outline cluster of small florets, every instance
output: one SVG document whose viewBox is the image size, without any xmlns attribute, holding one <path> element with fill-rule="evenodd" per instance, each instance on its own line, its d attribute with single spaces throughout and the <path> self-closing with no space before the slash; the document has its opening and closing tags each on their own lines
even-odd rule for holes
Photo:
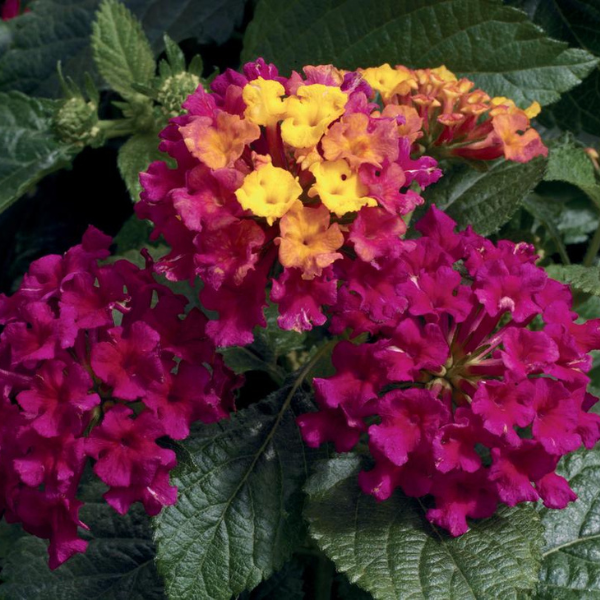
<svg viewBox="0 0 600 600">
<path fill-rule="evenodd" d="M 192 421 L 212 422 L 229 415 L 233 402 L 232 390 L 238 382 L 220 359 L 205 333 L 206 317 L 197 309 L 186 312 L 187 300 L 154 281 L 150 259 L 145 270 L 123 260 L 101 266 L 97 261 L 107 258 L 110 238 L 90 227 L 79 246 L 73 247 L 64 256 L 50 255 L 33 262 L 16 294 L 0 298 L 0 323 L 4 326 L 0 341 L 0 510 L 8 522 L 20 522 L 29 533 L 49 539 L 50 567 L 55 568 L 75 553 L 84 551 L 88 542 L 78 538 L 77 526 L 85 527 L 77 515 L 82 504 L 76 497 L 83 470 L 91 458 L 94 473 L 109 487 L 103 498 L 122 515 L 133 502 L 140 501 L 151 516 L 176 501 L 176 490 L 169 482 L 169 472 L 175 465 L 175 453 L 156 444 L 159 438 L 185 439 Z"/>
<path fill-rule="evenodd" d="M 372 88 L 379 93 L 385 107 L 383 114 L 404 116 L 405 122 L 404 131 L 414 142 L 413 153 L 425 152 L 440 158 L 459 158 L 473 160 L 492 160 L 503 156 L 511 161 L 526 162 L 539 155 L 547 156 L 547 151 L 537 131 L 530 127 L 530 120 L 540 113 L 540 104 L 534 101 L 527 109 L 519 109 L 512 100 L 504 97 L 491 97 L 480 89 L 474 89 L 474 83 L 465 78 L 458 78 L 446 68 L 412 70 L 402 66 L 391 67 L 387 64 L 380 67 L 361 70 L 362 74 Z"/>
<path fill-rule="evenodd" d="M 141 178 L 144 190 L 137 215 L 155 222 L 154 236 L 162 235 L 173 250 L 158 263 L 158 269 L 174 280 L 200 278 L 206 283 L 200 297 L 203 305 L 218 312 L 220 318 L 208 325 L 208 332 L 219 346 L 250 343 L 254 326 L 264 324 L 265 290 L 271 286 L 270 299 L 279 306 L 281 328 L 306 331 L 327 321 L 322 307 L 336 303 L 338 282 L 333 266 L 346 255 L 360 262 L 371 262 L 386 250 L 376 240 L 382 231 L 398 239 L 407 229 L 401 216 L 411 212 L 423 200 L 412 188 L 422 189 L 442 176 L 435 160 L 423 154 L 418 140 L 427 138 L 434 145 L 450 144 L 450 148 L 488 148 L 478 158 L 495 158 L 504 152 L 509 159 L 526 160 L 545 150 L 536 132 L 516 121 L 509 140 L 495 124 L 499 116 L 475 126 L 484 109 L 508 115 L 510 120 L 523 113 L 510 102 L 491 101 L 480 90 L 467 95 L 469 81 L 456 79 L 444 67 L 425 72 L 385 66 L 345 73 L 330 65 L 304 68 L 304 76 L 294 72 L 290 78 L 280 77 L 276 68 L 260 59 L 245 66 L 242 74 L 229 70 L 212 82 L 210 94 L 200 87 L 184 103 L 187 114 L 173 119 L 163 132 L 161 149 L 176 159 L 177 169 L 169 170 L 164 162 L 155 162 Z M 437 96 L 447 98 L 441 106 Z"/>
<path fill-rule="evenodd" d="M 548 278 L 543 269 L 536 266 L 533 246 L 502 241 L 496 245 L 470 230 L 455 233 L 453 220 L 434 208 L 415 226 L 423 237 L 399 244 L 374 265 L 348 262 L 343 266 L 353 272 L 342 286 L 332 322 L 334 334 L 345 330 L 362 337 L 363 343 L 339 342 L 332 357 L 337 372 L 331 378 L 314 380 L 319 411 L 298 418 L 305 441 L 314 447 L 331 440 L 339 452 L 348 452 L 366 436 L 375 467 L 359 474 L 361 489 L 383 501 L 399 486 L 410 497 L 432 496 L 435 504 L 426 514 L 429 520 L 458 536 L 468 529 L 466 519 L 492 516 L 499 501 L 509 505 L 541 499 L 548 508 L 563 508 L 577 496 L 554 470 L 561 457 L 583 445 L 590 449 L 600 438 L 600 416 L 588 411 L 598 400 L 586 392 L 591 350 L 600 349 L 600 319 L 577 324 L 568 287 Z"/>
<path fill-rule="evenodd" d="M 159 271 L 176 280 L 200 277 L 205 285 L 201 295 L 202 305 L 219 313 L 219 320 L 209 323 L 207 330 L 219 346 L 248 344 L 255 325 L 265 325 L 263 310 L 267 303 L 265 290 L 272 285 L 271 300 L 279 305 L 279 324 L 283 329 L 306 330 L 326 322 L 323 306 L 335 303 L 338 285 L 332 267 L 346 253 L 358 254 L 358 260 L 370 260 L 370 237 L 382 227 L 399 236 L 407 229 L 401 217 L 423 201 L 417 193 L 407 188 L 415 181 L 422 188 L 442 176 L 433 158 L 410 159 L 411 137 L 404 134 L 405 120 L 402 114 L 382 114 L 372 89 L 359 73 L 344 73 L 331 66 L 305 67 L 303 77 L 295 73 L 288 79 L 279 76 L 275 67 L 260 60 L 246 65 L 242 74 L 229 70 L 212 82 L 210 94 L 200 87 L 184 104 L 187 114 L 173 119 L 163 132 L 161 149 L 177 160 L 177 169 L 169 170 L 164 162 L 155 162 L 141 178 L 144 190 L 137 214 L 154 222 L 156 235 L 162 234 L 173 250 L 156 264 Z"/>
</svg>

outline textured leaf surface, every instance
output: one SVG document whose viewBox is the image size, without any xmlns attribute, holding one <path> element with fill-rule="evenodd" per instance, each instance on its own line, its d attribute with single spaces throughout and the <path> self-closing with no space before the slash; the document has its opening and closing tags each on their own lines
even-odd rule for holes
<svg viewBox="0 0 600 600">
<path fill-rule="evenodd" d="M 599 57 L 600 53 L 600 3 L 594 0 L 520 0 L 514 4 L 520 5 L 527 11 L 533 21 L 543 27 L 550 37 L 566 41 L 573 47 L 580 47 Z M 584 131 L 600 137 L 600 70 L 596 68 L 583 84 L 564 95 L 558 103 L 542 113 L 542 121 L 547 124 L 552 124 L 577 133 Z"/>
<path fill-rule="evenodd" d="M 358 457 L 346 456 L 324 461 L 305 487 L 310 499 L 305 513 L 310 525 L 310 533 L 322 549 L 349 579 L 372 594 L 375 599 L 390 600 L 397 598 L 416 600 L 516 599 L 520 591 L 530 590 L 536 582 L 542 539 L 541 527 L 534 508 L 501 509 L 493 518 L 473 523 L 468 533 L 458 538 L 452 538 L 428 524 L 424 517 L 424 511 L 419 502 L 397 493 L 389 500 L 380 504 L 359 489 L 356 476 L 362 464 Z"/>
<path fill-rule="evenodd" d="M 55 600 L 89 600 L 94 599 L 113 600 L 161 600 L 165 597 L 162 584 L 154 564 L 155 547 L 152 541 L 149 520 L 140 505 L 135 505 L 126 516 L 120 516 L 99 497 L 98 487 L 94 486 L 83 498 L 87 503 L 81 510 L 82 520 L 91 527 L 93 537 L 85 554 L 77 555 L 54 571 L 50 571 L 48 564 L 47 545 L 45 541 L 28 535 L 21 537 L 13 546 L 7 558 L 1 575 L 3 582 L 0 588 L 0 596 L 5 600 L 30 600 L 40 598 Z"/>
<path fill-rule="evenodd" d="M 228 600 L 231 596 L 253 588 L 283 565 L 291 555 L 302 536 L 304 527 L 301 515 L 303 496 L 301 490 L 308 473 L 308 463 L 314 453 L 305 448 L 295 422 L 295 412 L 305 412 L 310 406 L 301 385 L 310 368 L 308 364 L 292 385 L 283 388 L 266 399 L 235 414 L 230 420 L 199 428 L 181 445 L 186 456 L 173 478 L 180 492 L 177 504 L 164 510 L 156 520 L 156 534 L 159 570 L 165 579 L 168 596 L 179 599 L 205 598 Z"/>
<path fill-rule="evenodd" d="M 592 163 L 582 147 L 576 144 L 571 135 L 569 134 L 552 144 L 549 149 L 548 165 L 544 177 L 544 181 L 562 181 L 576 186 L 588 196 L 600 210 L 600 187 L 597 183 Z"/>
<path fill-rule="evenodd" d="M 555 510 L 541 509 L 541 517 L 545 532 L 546 545 L 544 549 L 539 588 L 536 600 L 564 600 L 600 598 L 600 450 L 579 450 L 562 460 L 557 472 L 568 480 L 571 486 L 578 496 L 578 500 L 564 510 Z"/>
<path fill-rule="evenodd" d="M 122 94 L 133 94 L 132 84 L 140 84 L 145 85 L 149 83 L 154 74 L 155 64 L 153 53 L 148 39 L 143 31 L 140 23 L 124 5 L 116 0 L 105 0 L 101 5 L 93 25 L 92 42 L 92 49 L 95 63 L 104 80 L 115 90 Z"/>
<path fill-rule="evenodd" d="M 118 159 L 118 167 L 132 198 L 132 202 L 137 202 L 142 190 L 139 178 L 139 173 L 146 170 L 151 162 L 158 160 L 171 160 L 165 154 L 159 151 L 158 147 L 159 141 L 157 133 L 153 132 L 143 132 L 135 135 L 128 139 L 119 150 Z"/>
<path fill-rule="evenodd" d="M 52 131 L 52 117 L 55 106 L 55 101 L 30 98 L 18 92 L 12 92 L 7 94 L 0 93 L 0 168 L 0 211 L 5 209 L 46 175 L 53 171 L 68 166 L 78 151 L 72 146 L 62 143 Z"/>
<path fill-rule="evenodd" d="M 574 288 L 585 293 L 600 296 L 600 267 L 596 266 L 587 267 L 580 265 L 549 265 L 546 269 L 548 273 L 551 277 L 568 284 Z"/>
<path fill-rule="evenodd" d="M 509 96 L 521 105 L 536 100 L 543 104 L 557 101 L 562 93 L 577 85 L 590 73 L 597 61 L 593 56 L 581 49 L 569 49 L 566 44 L 547 38 L 541 29 L 532 24 L 523 12 L 504 5 L 500 0 L 380 0 L 375 10 L 371 3 L 360 0 L 262 0 L 258 5 L 255 18 L 248 28 L 245 39 L 244 57 L 249 60 L 261 55 L 273 61 L 285 70 L 298 69 L 307 64 L 333 63 L 337 66 L 349 69 L 385 63 L 399 63 L 414 67 L 433 67 L 444 63 L 448 68 L 472 79 L 489 94 Z"/>
<path fill-rule="evenodd" d="M 439 208 L 446 211 L 462 227 L 471 224 L 479 234 L 488 235 L 496 231 L 509 220 L 528 194 L 543 177 L 545 162 L 541 157 L 524 164 L 516 163 L 503 160 L 495 161 L 486 172 L 477 171 L 469 167 L 460 167 L 444 176 L 441 180 L 426 190 L 423 195 L 428 203 L 434 203 Z"/>
<path fill-rule="evenodd" d="M 62 60 L 63 72 L 82 84 L 84 71 L 96 74 L 91 52 L 90 39 L 95 12 L 100 4 L 100 0 L 36 0 L 32 11 L 8 23 L 11 39 L 8 50 L 0 57 L 0 91 L 16 89 L 36 96 L 57 97 L 60 93 L 56 69 L 57 62 Z M 242 20 L 245 0 L 128 0 L 124 3 L 141 21 L 155 54 L 162 50 L 164 32 L 176 41 L 194 37 L 199 43 L 223 43 L 231 36 L 234 27 Z"/>
</svg>

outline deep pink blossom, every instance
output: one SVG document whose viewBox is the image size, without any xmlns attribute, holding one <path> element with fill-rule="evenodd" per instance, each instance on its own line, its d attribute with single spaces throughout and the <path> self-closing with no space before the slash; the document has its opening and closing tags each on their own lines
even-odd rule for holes
<svg viewBox="0 0 600 600">
<path fill-rule="evenodd" d="M 586 392 L 591 361 L 588 351 L 600 348 L 599 319 L 576 324 L 569 291 L 535 265 L 536 256 L 531 245 L 501 241 L 495 244 L 468 229 L 458 233 L 452 220 L 434 207 L 415 225 L 422 237 L 397 246 L 394 260 L 368 265 L 347 260 L 335 268 L 345 274 L 332 313 L 332 331 L 354 337 L 368 333 L 370 337 L 356 345 L 340 341 L 333 354 L 336 375 L 314 381 L 319 411 L 298 417 L 303 438 L 312 446 L 331 441 L 338 452 L 350 451 L 360 441 L 366 441 L 375 465 L 358 476 L 361 488 L 382 502 L 398 487 L 410 496 L 432 495 L 435 506 L 427 512 L 427 519 L 457 536 L 468 530 L 468 519 L 490 517 L 499 501 L 509 505 L 541 499 L 548 508 L 563 508 L 576 497 L 566 481 L 555 473 L 559 458 L 583 445 L 589 448 L 600 440 L 600 416 L 589 411 L 598 400 Z M 527 327 L 535 319 L 535 330 Z"/>
</svg>

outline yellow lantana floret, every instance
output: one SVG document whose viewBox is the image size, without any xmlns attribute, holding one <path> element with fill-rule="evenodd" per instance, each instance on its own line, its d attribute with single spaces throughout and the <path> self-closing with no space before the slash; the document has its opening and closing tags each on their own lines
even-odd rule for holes
<svg viewBox="0 0 600 600">
<path fill-rule="evenodd" d="M 344 237 L 337 223 L 330 226 L 330 212 L 323 204 L 317 208 L 306 207 L 298 200 L 280 221 L 281 237 L 275 239 L 279 247 L 279 260 L 283 266 L 289 268 L 294 267 L 302 270 L 302 278 L 309 280 L 321 275 L 323 270 L 336 260 L 342 258 L 342 254 L 335 252 L 344 244 Z"/>
<path fill-rule="evenodd" d="M 269 163 L 247 175 L 242 185 L 235 193 L 238 201 L 245 210 L 250 210 L 255 216 L 265 217 L 270 226 L 277 219 L 283 216 L 302 193 L 302 189 L 297 180 L 289 171 L 276 167 Z"/>
<path fill-rule="evenodd" d="M 245 116 L 247 120 L 257 125 L 262 126 L 269 127 L 274 125 L 286 116 L 287 99 L 282 98 L 285 94 L 285 90 L 282 84 L 274 80 L 266 80 L 260 77 L 250 82 L 243 88 L 242 97 L 246 105 Z"/>
<path fill-rule="evenodd" d="M 521 111 L 511 99 L 504 97 L 493 97 L 490 102 L 492 108 L 490 111 L 490 116 L 496 116 L 502 114 L 515 114 L 521 112 Z M 529 119 L 535 118 L 541 111 L 541 105 L 535 100 L 531 105 L 522 111 L 527 117 Z"/>
<path fill-rule="evenodd" d="M 288 144 L 296 148 L 307 148 L 317 145 L 329 125 L 343 114 L 348 96 L 337 87 L 314 84 L 299 87 L 295 96 L 288 97 L 287 107 L 287 118 L 282 122 L 281 131 L 283 140 Z"/>
<path fill-rule="evenodd" d="M 365 69 L 361 71 L 364 78 L 371 87 L 379 93 L 384 102 L 389 102 L 394 95 L 405 95 L 417 87 L 417 83 L 411 71 L 405 68 L 393 68 L 387 63 L 381 66 Z"/>
<path fill-rule="evenodd" d="M 350 165 L 343 159 L 335 161 L 327 161 L 315 164 L 311 169 L 316 181 L 308 192 L 309 197 L 319 196 L 324 205 L 339 217 L 349 212 L 355 212 L 364 206 L 377 206 L 377 201 L 367 196 L 368 190 L 366 186 L 360 182 L 357 173 L 352 172 Z"/>
</svg>

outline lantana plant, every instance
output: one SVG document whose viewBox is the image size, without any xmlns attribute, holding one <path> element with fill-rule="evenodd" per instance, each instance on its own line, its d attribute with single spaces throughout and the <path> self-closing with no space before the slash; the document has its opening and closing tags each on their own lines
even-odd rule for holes
<svg viewBox="0 0 600 600">
<path fill-rule="evenodd" d="M 5 193 L 21 194 L 46 173 L 88 152 L 118 147 L 119 169 L 136 204 L 115 240 L 91 223 L 75 245 L 36 257 L 0 297 L 0 596 L 204 599 L 349 598 L 511 598 L 590 597 L 600 592 L 599 463 L 598 356 L 600 349 L 599 225 L 570 231 L 583 197 L 600 211 L 598 154 L 591 141 L 556 135 L 560 112 L 544 118 L 547 89 L 567 91 L 566 83 L 526 85 L 518 78 L 503 86 L 484 76 L 501 58 L 467 69 L 451 57 L 390 59 L 340 57 L 340 67 L 325 61 L 327 44 L 315 38 L 314 62 L 297 66 L 306 49 L 298 40 L 292 65 L 283 51 L 281 69 L 256 33 L 267 14 L 286 24 L 286 3 L 261 1 L 247 33 L 245 55 L 263 50 L 266 55 L 211 75 L 167 36 L 158 65 L 142 22 L 115 0 L 104 0 L 91 27 L 94 62 L 110 91 L 93 71 L 78 82 L 66 63 L 57 67 L 62 99 L 44 101 L 11 91 L 2 116 L 25 106 L 47 122 L 43 147 L 35 152 L 35 175 L 11 174 Z M 475 26 L 495 40 L 499 22 L 520 27 L 514 40 L 556 48 L 521 12 L 493 0 L 450 0 L 458 31 Z M 597 60 L 562 47 L 562 60 L 534 51 L 515 72 L 543 63 L 535 73 Z M 35 0 L 9 22 L 34 23 L 46 0 Z M 427 21 L 420 7 L 402 12 L 408 31 Z M 440 20 L 448 3 L 433 1 L 429 7 Z M 567 195 L 558 214 L 553 189 Z M 581 64 L 569 77 L 584 76 Z"/>
</svg>

